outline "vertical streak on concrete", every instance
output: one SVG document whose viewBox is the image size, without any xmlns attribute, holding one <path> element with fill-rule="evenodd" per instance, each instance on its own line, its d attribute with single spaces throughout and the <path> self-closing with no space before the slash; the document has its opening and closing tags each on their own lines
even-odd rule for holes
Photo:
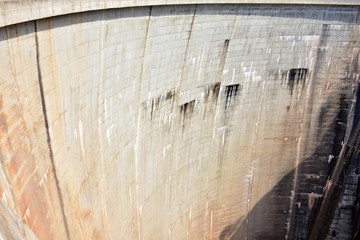
<svg viewBox="0 0 360 240">
<path fill-rule="evenodd" d="M 186 45 L 185 50 L 185 55 L 183 61 L 183 63 L 181 69 L 180 78 L 178 83 L 176 87 L 176 91 L 180 91 L 181 86 L 182 84 L 184 72 L 185 67 L 187 60 L 189 44 L 191 39 L 193 28 L 193 26 L 196 14 L 197 9 L 197 5 L 195 5 L 194 8 L 194 12 L 192 18 L 190 27 L 189 34 Z M 178 97 L 177 99 L 179 99 Z"/>
<path fill-rule="evenodd" d="M 290 210 L 291 208 L 290 220 L 289 224 L 287 227 L 287 232 L 286 236 L 289 237 L 289 234 L 292 234 L 294 230 L 293 227 L 294 223 L 294 219 L 296 196 L 298 187 L 298 183 L 299 171 L 298 167 L 300 163 L 301 154 L 303 151 L 303 141 L 304 129 L 306 129 L 306 126 L 304 127 L 305 122 L 309 114 L 311 115 L 311 113 L 309 109 L 309 104 L 312 104 L 312 99 L 310 102 L 310 100 L 312 93 L 312 89 L 315 76 L 315 71 L 316 63 L 318 59 L 317 52 L 318 51 L 310 50 L 315 52 L 315 55 L 313 59 L 313 66 L 311 66 L 311 75 L 309 78 L 309 82 L 306 93 L 305 112 L 303 113 L 301 126 L 300 129 L 300 133 L 297 144 L 297 151 L 295 163 L 293 186 L 292 195 L 290 199 Z M 315 47 L 312 48 L 319 48 L 319 42 L 318 42 Z"/>
<path fill-rule="evenodd" d="M 137 225 L 138 239 L 140 240 L 141 238 L 141 209 L 139 205 L 139 187 L 138 170 L 139 156 L 138 156 L 140 149 L 139 150 L 140 132 L 141 112 L 141 108 L 142 107 L 138 106 L 137 121 L 137 126 L 135 143 L 134 148 L 135 154 L 134 152 L 135 158 L 135 171 L 136 193 L 136 197 L 137 219 Z M 142 55 L 143 61 L 140 72 L 138 91 L 138 96 L 137 103 L 141 103 L 141 86 L 143 75 L 144 66 L 145 60 L 145 56 L 150 25 L 152 12 L 152 7 L 150 7 L 149 12 L 149 16 L 147 24 L 145 37 L 143 51 Z"/>
<path fill-rule="evenodd" d="M 326 34 L 328 30 L 329 26 L 325 23 L 322 27 L 319 38 L 317 40 L 311 50 L 311 53 L 314 53 L 310 67 L 310 71 L 309 83 L 307 89 L 305 106 L 302 121 L 299 139 L 298 140 L 297 148 L 296 165 L 294 170 L 293 191 L 292 190 L 293 195 L 290 201 L 290 210 L 291 208 L 290 222 L 287 229 L 287 237 L 291 238 L 293 237 L 288 235 L 290 234 L 294 235 L 296 230 L 294 228 L 295 220 L 294 216 L 296 204 L 297 197 L 299 172 L 299 166 L 302 155 L 300 154 L 304 152 L 304 144 L 303 140 L 308 138 L 305 136 L 304 138 L 303 135 L 306 134 L 305 130 L 309 131 L 311 127 L 311 118 L 313 105 L 314 93 L 314 89 L 313 85 L 316 78 L 316 72 L 320 64 L 319 60 L 321 57 L 321 47 L 325 46 L 326 42 Z M 307 120 L 310 119 L 310 121 Z"/>
<path fill-rule="evenodd" d="M 232 38 L 234 34 L 234 31 L 237 19 L 237 15 L 235 15 L 232 26 L 231 31 L 228 38 L 225 40 L 223 49 L 220 57 L 220 61 L 218 71 L 218 75 L 216 79 L 216 81 L 221 83 L 223 79 L 223 73 L 227 57 L 229 45 Z M 225 140 L 227 132 L 230 128 L 226 127 L 223 132 L 223 143 L 220 147 L 219 151 L 220 153 L 217 172 L 218 172 L 217 176 L 218 178 L 222 177 L 222 173 L 224 161 L 225 153 L 224 149 L 226 149 L 227 145 Z M 215 116 L 219 116 L 220 112 L 218 112 L 221 108 L 219 107 L 221 102 L 221 96 L 219 93 L 216 106 L 216 112 Z M 223 126 L 227 126 L 229 118 L 227 114 L 231 112 L 229 111 L 225 111 L 225 117 Z M 215 119 L 214 124 L 213 139 L 215 139 L 216 130 L 216 121 Z"/>
<path fill-rule="evenodd" d="M 51 144 L 51 140 L 49 130 L 49 125 L 47 117 L 46 101 L 45 99 L 44 88 L 43 84 L 39 58 L 40 56 L 39 48 L 39 44 L 37 32 L 37 22 L 35 19 L 34 24 L 35 39 L 36 49 L 36 61 L 38 76 L 38 80 L 40 92 L 42 107 L 43 114 L 46 131 L 47 139 L 47 141 L 51 163 L 51 170 L 53 173 L 56 185 L 56 191 L 58 194 L 59 199 L 60 203 L 61 212 L 64 223 L 64 227 L 66 232 L 67 239 L 70 240 L 70 236 L 68 224 L 64 209 L 64 203 L 59 181 L 57 174 L 57 171 L 55 166 L 53 153 Z"/>
<path fill-rule="evenodd" d="M 104 153 L 102 141 L 103 137 L 102 130 L 103 102 L 103 82 L 104 82 L 103 78 L 104 70 L 103 72 L 104 66 L 104 55 L 103 51 L 104 45 L 104 26 L 105 10 L 102 10 L 101 13 L 99 29 L 99 62 L 100 66 L 99 73 L 99 87 L 97 97 L 97 105 L 98 115 L 97 119 L 98 125 L 99 147 L 100 159 L 101 168 L 100 191 L 101 204 L 102 220 L 104 227 L 106 239 L 110 239 L 109 229 L 108 224 L 107 211 L 106 204 L 104 196 L 104 182 L 106 177 L 105 173 L 105 169 L 103 151 Z"/>
<path fill-rule="evenodd" d="M 256 138 L 252 151 L 252 155 L 250 173 L 250 177 L 248 190 L 247 209 L 247 215 L 248 217 L 251 210 L 251 196 L 253 184 L 255 167 L 256 147 L 258 138 L 259 126 L 261 118 L 262 107 L 264 99 L 264 97 L 266 82 L 267 81 L 263 80 L 261 92 L 261 96 L 257 115 L 257 120 L 255 124 L 256 125 L 255 130 L 255 140 Z M 247 239 L 247 235 L 249 219 L 247 217 L 246 221 L 245 232 L 245 239 Z"/>
</svg>

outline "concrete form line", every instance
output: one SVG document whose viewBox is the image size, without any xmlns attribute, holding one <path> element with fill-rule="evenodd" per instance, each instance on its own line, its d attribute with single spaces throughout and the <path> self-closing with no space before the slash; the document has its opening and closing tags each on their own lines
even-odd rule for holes
<svg viewBox="0 0 360 240">
<path fill-rule="evenodd" d="M 44 120 L 46 131 L 47 139 L 47 143 L 49 151 L 49 155 L 51 163 L 51 169 L 53 173 L 56 185 L 58 195 L 60 203 L 61 211 L 64 223 L 65 230 L 67 238 L 69 240 L 71 239 L 67 220 L 64 209 L 64 203 L 63 198 L 57 173 L 55 165 L 51 142 L 51 138 L 49 130 L 49 124 L 47 116 L 46 103 L 43 83 L 39 58 L 40 54 L 39 51 L 39 42 L 38 37 L 37 22 L 35 19 L 34 24 L 35 39 L 36 51 L 36 62 L 38 75 L 38 79 L 41 101 L 42 109 Z"/>
</svg>

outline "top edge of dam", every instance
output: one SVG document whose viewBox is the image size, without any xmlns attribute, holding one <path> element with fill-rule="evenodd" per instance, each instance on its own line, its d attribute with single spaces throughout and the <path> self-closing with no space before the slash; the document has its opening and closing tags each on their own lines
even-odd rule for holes
<svg viewBox="0 0 360 240">
<path fill-rule="evenodd" d="M 340 2 L 337 0 L 184 0 L 180 1 L 176 0 L 126 0 L 122 1 L 102 0 L 98 1 L 94 0 L 88 1 L 83 0 L 81 1 L 65 0 L 61 1 L 48 0 L 44 1 L 34 0 L 0 0 L 0 27 L 51 17 L 75 13 L 100 10 L 120 8 L 142 7 L 151 6 L 174 5 L 214 4 L 242 4 L 246 5 L 250 4 L 259 5 L 311 5 L 356 6 L 360 6 L 360 0 L 345 0 Z"/>
</svg>

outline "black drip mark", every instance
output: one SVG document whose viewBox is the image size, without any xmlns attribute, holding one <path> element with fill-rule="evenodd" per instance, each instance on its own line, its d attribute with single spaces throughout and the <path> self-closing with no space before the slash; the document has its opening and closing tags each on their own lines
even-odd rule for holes
<svg viewBox="0 0 360 240">
<path fill-rule="evenodd" d="M 234 85 L 230 85 L 226 86 L 225 91 L 226 96 L 225 105 L 225 109 L 227 109 L 230 105 L 232 101 L 233 98 L 234 100 L 236 96 L 237 96 L 239 88 L 240 88 L 240 85 L 238 84 L 232 84 Z"/>
<path fill-rule="evenodd" d="M 308 69 L 304 68 L 299 68 L 297 69 L 290 69 L 288 73 L 288 87 L 292 96 L 294 88 L 294 87 L 300 84 L 300 83 L 304 86 Z"/>
<path fill-rule="evenodd" d="M 195 105 L 195 100 L 191 100 L 193 101 L 187 102 L 185 103 L 180 106 L 180 110 L 182 125 L 182 130 L 184 133 L 185 127 L 187 124 L 187 120 L 188 122 L 191 116 L 191 113 L 193 113 Z"/>
<path fill-rule="evenodd" d="M 160 97 L 154 97 L 151 101 L 151 120 L 153 117 L 154 111 L 159 107 L 160 99 Z"/>
<path fill-rule="evenodd" d="M 229 41 L 231 40 L 227 39 L 224 41 L 224 48 L 223 46 L 224 51 L 222 52 L 227 53 L 229 44 Z"/>
<path fill-rule="evenodd" d="M 192 101 L 185 103 L 180 106 L 180 113 L 182 113 L 184 117 L 188 114 L 193 112 L 195 104 L 195 100 L 192 100 Z"/>
<path fill-rule="evenodd" d="M 150 100 L 151 110 L 150 118 L 152 119 L 154 114 L 155 110 L 159 108 L 160 104 L 160 102 L 172 100 L 174 98 L 175 94 L 175 90 L 174 89 L 169 91 L 164 94 L 162 94 L 158 96 L 154 97 Z"/>
<path fill-rule="evenodd" d="M 170 90 L 172 91 L 168 91 L 166 94 L 166 100 L 171 100 L 175 94 L 175 90 Z"/>
<path fill-rule="evenodd" d="M 206 85 L 205 88 L 204 92 L 205 94 L 205 99 L 208 100 L 210 96 L 213 101 L 217 101 L 220 90 L 221 83 L 219 82 L 214 82 L 216 83 Z"/>
<path fill-rule="evenodd" d="M 215 82 L 217 83 L 214 83 L 212 87 L 212 91 L 213 99 L 217 99 L 219 94 L 220 90 L 221 83 L 219 82 Z"/>
<path fill-rule="evenodd" d="M 226 58 L 227 56 L 229 44 L 229 39 L 227 39 L 224 41 L 223 50 L 224 51 L 222 51 L 219 65 L 221 70 L 223 70 L 225 63 Z"/>
</svg>

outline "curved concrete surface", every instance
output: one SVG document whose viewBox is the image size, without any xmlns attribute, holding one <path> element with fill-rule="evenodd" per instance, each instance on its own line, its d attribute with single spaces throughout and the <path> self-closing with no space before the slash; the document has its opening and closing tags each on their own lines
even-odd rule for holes
<svg viewBox="0 0 360 240">
<path fill-rule="evenodd" d="M 41 1 L 37 0 L 0 0 L 0 26 L 3 26 L 55 16 L 89 11 L 133 7 L 157 6 L 168 5 L 179 5 L 202 4 L 255 4 L 296 5 L 322 5 L 329 6 L 333 5 L 352 6 L 360 6 L 359 0 L 343 0 L 340 2 L 337 0 L 180 0 L 123 0 L 119 1 L 109 0 L 64 0 L 60 1 L 46 0 Z"/>
<path fill-rule="evenodd" d="M 352 106 L 353 90 L 359 78 L 359 10 L 358 6 L 288 5 L 204 4 L 174 5 L 170 5 L 109 9 L 71 14 L 29 21 L 34 16 L 52 16 L 47 14 L 21 16 L 16 20 L 3 20 L 1 24 L 20 23 L 0 28 L 0 54 L 3 60 L 1 65 L 0 138 L 1 158 L 0 187 L 3 200 L 40 239 L 306 239 L 324 186 L 340 150 Z M 35 0 L 23 4 L 35 9 Z"/>
</svg>

